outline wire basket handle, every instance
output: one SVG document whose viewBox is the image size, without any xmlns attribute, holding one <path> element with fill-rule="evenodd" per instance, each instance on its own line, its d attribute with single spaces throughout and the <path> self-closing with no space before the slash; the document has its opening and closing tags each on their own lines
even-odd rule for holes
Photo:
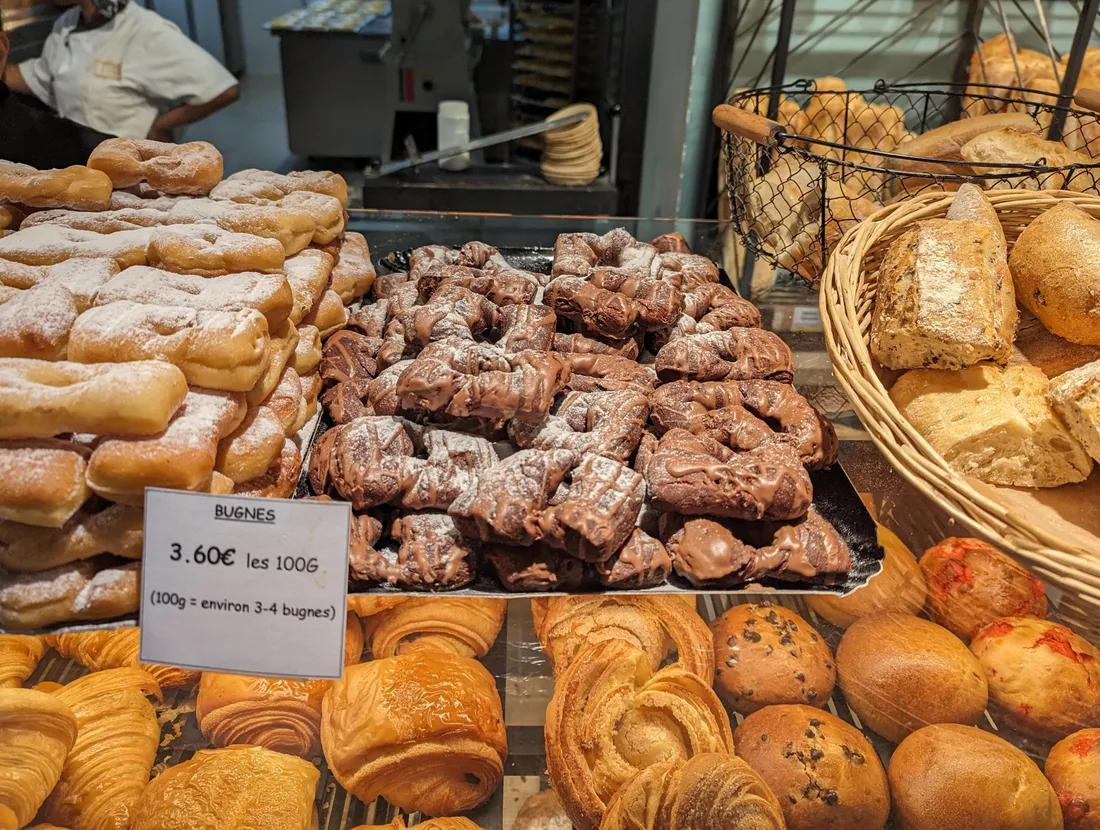
<svg viewBox="0 0 1100 830">
<path fill-rule="evenodd" d="M 715 125 L 727 132 L 769 148 L 776 147 L 784 130 L 783 125 L 767 118 L 727 104 L 720 104 L 713 110 L 712 118 Z"/>
<path fill-rule="evenodd" d="M 1074 96 L 1073 101 L 1078 105 L 1087 109 L 1100 113 L 1100 90 L 1084 88 L 1078 90 Z"/>
</svg>

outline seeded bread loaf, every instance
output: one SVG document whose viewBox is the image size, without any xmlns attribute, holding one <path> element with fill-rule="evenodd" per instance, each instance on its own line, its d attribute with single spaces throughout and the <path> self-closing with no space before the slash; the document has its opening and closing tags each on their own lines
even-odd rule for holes
<svg viewBox="0 0 1100 830">
<path fill-rule="evenodd" d="M 957 472 L 994 484 L 1025 487 L 1053 487 L 1086 479 L 1093 463 L 1077 439 L 1068 431 L 1046 401 L 1049 382 L 1040 369 L 1022 364 L 1002 368 L 989 362 L 956 371 L 912 370 L 898 379 L 889 394 L 903 416 L 917 429 Z"/>
<path fill-rule="evenodd" d="M 1093 459 L 1100 461 L 1100 359 L 1060 375 L 1050 386 L 1048 401 L 1064 422 L 1074 437 L 1078 439 Z"/>
</svg>

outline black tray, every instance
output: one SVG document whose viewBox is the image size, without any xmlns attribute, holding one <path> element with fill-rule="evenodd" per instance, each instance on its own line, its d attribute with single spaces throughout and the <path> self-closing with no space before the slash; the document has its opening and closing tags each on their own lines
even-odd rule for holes
<svg viewBox="0 0 1100 830">
<path fill-rule="evenodd" d="M 643 590 L 610 590 L 597 585 L 569 593 L 648 594 L 690 593 L 695 594 L 724 594 L 773 590 L 780 593 L 827 593 L 845 595 L 862 586 L 882 569 L 883 551 L 877 541 L 876 526 L 850 480 L 837 462 L 831 469 L 810 473 L 814 491 L 814 508 L 833 525 L 849 547 L 852 560 L 851 570 L 846 577 L 794 581 L 769 578 L 745 584 L 734 589 L 699 590 L 674 572 L 665 585 Z M 504 591 L 488 563 L 482 562 L 476 579 L 464 588 L 443 593 L 456 596 L 536 597 L 546 594 Z M 537 273 L 549 273 L 552 260 L 552 249 L 540 247 L 500 247 L 500 253 L 515 267 Z M 376 262 L 380 273 L 407 272 L 412 249 L 386 253 Z M 352 582 L 348 594 L 387 594 L 430 595 L 430 592 L 409 591 L 386 585 L 368 585 Z M 295 498 L 313 495 L 307 476 L 310 453 L 303 450 L 304 463 Z M 333 424 L 322 410 L 320 424 L 313 437 L 313 443 Z M 728 275 L 720 269 L 720 281 L 732 288 Z"/>
</svg>

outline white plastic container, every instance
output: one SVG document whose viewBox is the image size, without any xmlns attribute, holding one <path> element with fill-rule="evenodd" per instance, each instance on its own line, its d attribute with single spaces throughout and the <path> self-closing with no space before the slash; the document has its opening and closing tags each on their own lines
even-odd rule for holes
<svg viewBox="0 0 1100 830">
<path fill-rule="evenodd" d="M 438 137 L 438 146 L 440 150 L 463 145 L 470 141 L 470 116 L 468 102 L 459 100 L 452 100 L 439 102 L 437 117 Z M 439 164 L 442 169 L 450 171 L 464 171 L 470 164 L 470 154 L 467 152 L 440 160 Z"/>
</svg>

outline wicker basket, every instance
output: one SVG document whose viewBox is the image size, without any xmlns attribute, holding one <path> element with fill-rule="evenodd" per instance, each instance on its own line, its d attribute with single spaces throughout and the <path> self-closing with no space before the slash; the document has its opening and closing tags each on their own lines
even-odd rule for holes
<svg viewBox="0 0 1100 830">
<path fill-rule="evenodd" d="M 1058 530 L 1057 525 L 1042 518 L 1042 511 L 1022 511 L 1012 495 L 958 474 L 902 416 L 887 393 L 893 374 L 881 369 L 869 352 L 869 336 L 879 264 L 890 242 L 918 220 L 944 217 L 954 194 L 930 193 L 884 208 L 844 235 L 830 258 L 821 281 L 820 304 L 826 342 L 838 380 L 878 449 L 904 478 L 968 530 L 1021 557 L 1047 580 L 1077 594 L 1095 609 L 1100 606 L 1100 549 Z M 1100 219 L 1100 196 L 1064 191 L 995 191 L 987 194 L 998 214 L 1010 245 L 1036 216 L 1063 201 L 1070 201 Z"/>
</svg>

